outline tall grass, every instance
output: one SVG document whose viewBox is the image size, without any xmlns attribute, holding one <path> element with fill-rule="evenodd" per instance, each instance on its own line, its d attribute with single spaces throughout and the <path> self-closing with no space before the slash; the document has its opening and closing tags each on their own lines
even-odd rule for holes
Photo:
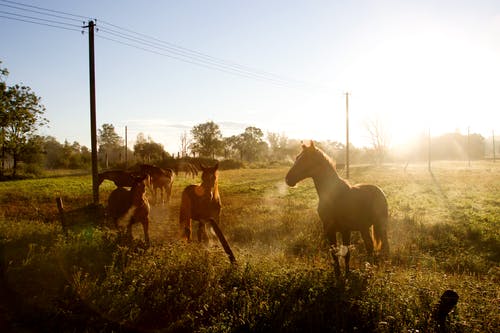
<svg viewBox="0 0 500 333">
<path fill-rule="evenodd" d="M 73 177 L 0 183 L 0 207 L 17 207 L 5 210 L 0 221 L 0 257 L 1 267 L 0 308 L 5 310 L 0 322 L 7 330 L 60 331 L 264 332 L 341 331 L 380 332 L 428 332 L 439 331 L 430 316 L 444 290 L 453 288 L 460 296 L 458 305 L 447 321 L 447 329 L 456 332 L 499 332 L 500 268 L 499 199 L 498 167 L 490 164 L 475 168 L 436 166 L 431 176 L 424 166 L 403 167 L 353 168 L 352 182 L 371 182 L 382 186 L 388 198 L 391 212 L 390 236 L 391 255 L 374 262 L 367 258 L 360 237 L 353 234 L 352 272 L 346 281 L 335 277 L 316 211 L 317 198 L 312 182 L 307 180 L 291 190 L 282 181 L 287 169 L 230 170 L 221 172 L 220 185 L 223 206 L 221 226 L 237 257 L 238 266 L 231 265 L 215 238 L 208 247 L 182 243 L 178 237 L 178 210 L 180 189 L 194 180 L 181 177 L 176 180 L 173 198 L 169 206 L 153 206 L 151 231 L 152 247 L 144 249 L 140 230 L 134 230 L 135 240 L 131 244 L 113 230 L 76 220 L 77 225 L 65 236 L 53 212 L 55 192 L 66 199 L 68 209 L 82 207 L 90 202 L 90 177 Z M 30 200 L 39 210 L 38 216 L 17 204 Z M 100 195 L 104 200 L 113 186 L 105 183 Z"/>
</svg>

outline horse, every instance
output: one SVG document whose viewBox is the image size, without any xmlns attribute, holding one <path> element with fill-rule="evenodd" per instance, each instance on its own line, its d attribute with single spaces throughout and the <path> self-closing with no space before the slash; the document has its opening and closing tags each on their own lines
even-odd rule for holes
<svg viewBox="0 0 500 333">
<path fill-rule="evenodd" d="M 126 189 L 123 187 L 119 187 L 112 191 L 108 199 L 108 206 L 107 208 L 108 216 L 112 219 L 114 226 L 118 228 L 118 223 L 121 219 L 127 222 L 127 234 L 131 240 L 132 238 L 132 226 L 136 223 L 141 223 L 143 227 L 145 241 L 147 245 L 150 243 L 148 230 L 149 224 L 149 217 L 150 207 L 147 199 L 145 195 L 147 175 L 143 175 L 138 177 L 133 177 L 134 182 L 130 190 Z"/>
<path fill-rule="evenodd" d="M 109 180 L 114 182 L 117 187 L 132 187 L 134 183 L 134 175 L 128 171 L 120 170 L 109 170 L 98 174 L 98 186 L 100 186 L 104 180 Z"/>
<path fill-rule="evenodd" d="M 218 162 L 212 167 L 207 167 L 201 166 L 202 174 L 202 181 L 200 185 L 188 185 L 183 191 L 181 197 L 181 204 L 180 208 L 179 221 L 183 238 L 189 242 L 192 240 L 192 220 L 198 221 L 197 237 L 199 242 L 208 243 L 208 237 L 206 229 L 206 222 L 210 223 L 221 243 L 231 262 L 235 263 L 235 258 L 223 234 L 218 225 L 220 220 L 221 202 L 218 187 Z"/>
<path fill-rule="evenodd" d="M 386 197 L 382 190 L 377 186 L 368 184 L 358 184 L 352 186 L 338 175 L 333 161 L 322 151 L 314 146 L 312 140 L 309 146 L 302 144 L 302 151 L 296 158 L 295 162 L 288 172 L 285 178 L 286 184 L 292 187 L 305 178 L 312 178 L 319 198 L 318 213 L 323 225 L 324 232 L 328 242 L 335 250 L 337 245 L 336 233 L 341 232 L 343 245 L 347 247 L 347 251 L 344 255 L 346 275 L 349 271 L 349 261 L 350 257 L 349 248 L 351 231 L 359 231 L 364 241 L 368 254 L 372 257 L 374 250 L 388 253 L 389 249 L 387 236 L 388 208 Z M 336 275 L 340 277 L 340 268 L 338 256 L 332 253 Z M 345 248 L 341 248 L 340 253 L 345 252 Z M 372 232 L 369 231 L 373 225 Z"/>
<path fill-rule="evenodd" d="M 180 160 L 176 163 L 174 171 L 177 176 L 180 172 L 185 172 L 185 176 L 187 177 L 187 176 L 191 175 L 192 177 L 193 178 L 198 175 L 198 168 L 193 164 L 187 161 L 181 160 Z"/>
<path fill-rule="evenodd" d="M 164 195 L 166 195 L 166 202 L 168 203 L 170 200 L 173 182 L 174 180 L 174 171 L 171 169 L 163 169 L 159 167 L 151 165 L 145 164 L 139 165 L 140 171 L 149 175 L 150 177 L 150 189 L 153 194 L 153 201 L 156 205 L 157 201 L 157 195 L 158 189 L 160 193 L 161 203 L 164 204 Z"/>
</svg>

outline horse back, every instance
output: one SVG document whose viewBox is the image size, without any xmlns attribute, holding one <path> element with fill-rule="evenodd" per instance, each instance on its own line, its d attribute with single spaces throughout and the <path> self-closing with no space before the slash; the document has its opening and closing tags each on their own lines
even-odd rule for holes
<svg viewBox="0 0 500 333">
<path fill-rule="evenodd" d="M 380 188 L 374 185 L 368 184 L 358 184 L 337 192 L 332 196 L 320 199 L 318 210 L 321 219 L 325 222 L 334 220 L 340 229 L 347 228 L 351 230 L 360 230 L 373 223 L 377 220 L 387 218 L 388 212 L 388 207 L 386 197 Z"/>
<path fill-rule="evenodd" d="M 351 189 L 352 194 L 355 198 L 353 199 L 358 202 L 358 205 L 364 208 L 367 214 L 370 214 L 369 218 L 387 218 L 388 214 L 388 205 L 386 197 L 384 193 L 381 188 L 375 185 L 369 184 L 356 184 Z"/>
</svg>

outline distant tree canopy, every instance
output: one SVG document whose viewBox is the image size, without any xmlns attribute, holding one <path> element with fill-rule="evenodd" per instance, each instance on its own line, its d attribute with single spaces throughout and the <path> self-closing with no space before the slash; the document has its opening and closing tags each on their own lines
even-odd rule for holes
<svg viewBox="0 0 500 333">
<path fill-rule="evenodd" d="M 45 107 L 41 104 L 41 99 L 32 91 L 30 87 L 17 84 L 12 86 L 8 86 L 5 81 L 8 74 L 8 70 L 0 67 L 0 138 L 2 165 L 0 173 L 3 175 L 5 166 L 5 160 L 9 155 L 12 160 L 12 174 L 15 178 L 18 168 L 18 162 L 23 159 L 27 160 L 32 153 L 40 150 L 39 141 L 36 137 L 36 131 L 42 126 L 46 125 L 48 121 L 43 115 L 45 111 Z"/>
<path fill-rule="evenodd" d="M 220 129 L 218 125 L 212 121 L 208 122 L 197 125 L 192 128 L 191 132 L 193 140 L 190 146 L 191 151 L 198 154 L 200 157 L 204 157 L 215 158 L 216 154 L 221 150 L 222 146 L 222 134 Z"/>
<path fill-rule="evenodd" d="M 98 131 L 99 154 L 101 161 L 103 161 L 106 168 L 108 168 L 110 164 L 115 164 L 122 159 L 123 149 L 123 139 L 115 132 L 115 127 L 111 124 L 104 123 Z"/>
<path fill-rule="evenodd" d="M 151 161 L 155 161 L 163 159 L 165 157 L 166 153 L 162 144 L 157 143 L 153 141 L 151 137 L 146 140 L 143 133 L 139 133 L 137 136 L 136 143 L 134 146 L 134 155 L 137 157 L 143 162 L 151 163 Z"/>
</svg>

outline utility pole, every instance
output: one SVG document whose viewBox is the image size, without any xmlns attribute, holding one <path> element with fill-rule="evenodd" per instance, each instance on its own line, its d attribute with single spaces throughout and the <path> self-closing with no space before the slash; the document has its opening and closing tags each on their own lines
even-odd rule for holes
<svg viewBox="0 0 500 333">
<path fill-rule="evenodd" d="M 350 162 L 349 149 L 349 144 L 350 146 L 349 139 L 349 93 L 347 92 L 345 93 L 346 99 L 346 154 L 345 158 L 346 160 L 345 162 L 346 176 L 347 180 L 349 177 Z"/>
<path fill-rule="evenodd" d="M 95 81 L 95 71 L 94 48 L 94 29 L 95 25 L 94 21 L 90 20 L 87 26 L 84 26 L 84 28 L 88 28 L 89 36 L 89 59 L 90 105 L 91 133 L 91 151 L 92 173 L 93 202 L 97 206 L 99 203 L 98 168 L 97 147 L 96 113 Z"/>
<path fill-rule="evenodd" d="M 127 130 L 127 126 L 125 126 L 125 168 L 127 168 L 128 156 L 128 147 Z"/>
<path fill-rule="evenodd" d="M 428 132 L 428 171 L 432 173 L 431 168 L 431 130 L 429 127 Z"/>
<path fill-rule="evenodd" d="M 495 142 L 495 134 L 493 129 L 492 132 L 492 142 L 493 146 L 492 144 L 493 150 L 493 162 L 497 161 L 496 160 Z"/>
<path fill-rule="evenodd" d="M 467 129 L 467 151 L 468 165 L 469 169 L 471 166 L 471 159 L 470 154 L 471 156 L 470 149 L 470 125 Z"/>
</svg>

